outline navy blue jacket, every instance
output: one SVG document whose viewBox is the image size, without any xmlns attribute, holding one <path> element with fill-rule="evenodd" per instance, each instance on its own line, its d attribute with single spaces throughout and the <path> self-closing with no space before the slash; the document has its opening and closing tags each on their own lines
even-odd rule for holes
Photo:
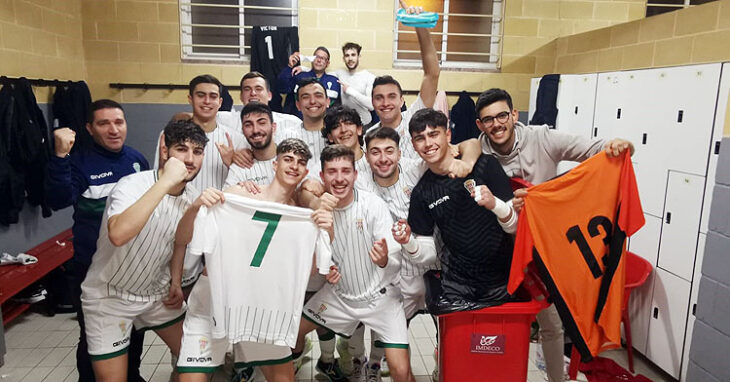
<svg viewBox="0 0 730 382">
<path fill-rule="evenodd" d="M 73 239 L 74 251 L 74 259 L 88 267 L 91 263 L 91 259 L 96 250 L 96 245 L 107 197 L 120 178 L 132 173 L 148 170 L 149 164 L 143 155 L 129 146 L 124 146 L 120 152 L 111 152 L 93 142 L 92 148 L 79 150 L 63 159 L 53 155 L 48 163 L 46 179 L 46 200 L 52 209 L 57 210 L 73 205 L 74 209 Z"/>
</svg>

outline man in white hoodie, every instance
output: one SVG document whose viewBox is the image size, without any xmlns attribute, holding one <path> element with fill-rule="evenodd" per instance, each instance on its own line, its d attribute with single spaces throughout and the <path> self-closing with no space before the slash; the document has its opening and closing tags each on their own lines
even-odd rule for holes
<svg viewBox="0 0 730 382">
<path fill-rule="evenodd" d="M 367 70 L 357 70 L 360 62 L 360 53 L 362 48 L 359 44 L 352 42 L 348 42 L 342 46 L 343 58 L 346 68 L 340 69 L 335 72 L 335 76 L 337 76 L 342 89 L 342 104 L 357 111 L 364 126 L 368 127 L 371 123 L 372 117 L 370 112 L 373 111 L 373 106 L 371 96 L 375 76 Z"/>
<path fill-rule="evenodd" d="M 525 125 L 518 121 L 518 111 L 513 108 L 512 99 L 508 92 L 502 89 L 493 88 L 482 93 L 476 102 L 477 126 L 482 132 L 479 138 L 483 153 L 493 155 L 500 163 L 508 176 L 521 178 L 533 184 L 539 184 L 557 176 L 557 167 L 560 160 L 581 162 L 603 150 L 610 156 L 617 156 L 628 148 L 633 155 L 634 148 L 631 142 L 617 138 L 609 141 L 594 139 L 568 134 L 552 129 L 547 125 L 535 126 Z M 562 323 L 554 304 L 537 314 L 548 382 L 564 381 L 563 345 L 564 341 Z M 514 211 L 519 212 L 524 203 L 523 197 L 528 193 L 523 189 L 515 191 L 513 202 Z"/>
</svg>

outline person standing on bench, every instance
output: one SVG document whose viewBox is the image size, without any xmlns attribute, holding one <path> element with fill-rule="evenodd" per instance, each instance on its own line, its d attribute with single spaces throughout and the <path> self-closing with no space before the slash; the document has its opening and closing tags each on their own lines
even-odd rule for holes
<svg viewBox="0 0 730 382">
<path fill-rule="evenodd" d="M 136 150 L 124 144 L 128 132 L 123 109 L 117 102 L 105 98 L 92 103 L 86 127 L 93 139 L 94 144 L 90 148 L 70 153 L 75 141 L 75 132 L 69 128 L 59 128 L 54 131 L 55 155 L 50 159 L 46 176 L 46 200 L 53 210 L 58 210 L 73 205 L 74 209 L 73 239 L 74 253 L 73 257 L 66 265 L 66 273 L 80 327 L 80 337 L 76 353 L 76 363 L 80 382 L 95 381 L 90 357 L 88 353 L 81 302 L 81 284 L 85 277 L 91 263 L 92 256 L 96 251 L 96 246 L 107 197 L 119 179 L 132 173 L 149 170 L 149 165 L 144 156 Z M 128 381 L 144 381 L 139 372 L 143 347 L 144 332 L 133 330 L 129 348 Z"/>
</svg>

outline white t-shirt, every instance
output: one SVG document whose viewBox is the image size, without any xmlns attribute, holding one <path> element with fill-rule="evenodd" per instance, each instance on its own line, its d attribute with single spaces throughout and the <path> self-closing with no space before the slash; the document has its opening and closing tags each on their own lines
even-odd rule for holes
<svg viewBox="0 0 730 382">
<path fill-rule="evenodd" d="M 334 263 L 338 265 L 341 278 L 334 288 L 339 297 L 352 302 L 368 302 L 380 297 L 382 288 L 396 281 L 396 277 L 400 266 L 400 255 L 401 247 L 393 238 L 391 228 L 393 221 L 386 204 L 375 194 L 355 189 L 354 202 L 343 208 L 336 208 L 333 213 L 334 221 L 335 238 L 332 244 Z M 374 242 L 385 237 L 388 248 L 388 262 L 385 268 L 381 268 L 372 261 L 369 254 Z"/>
<path fill-rule="evenodd" d="M 371 121 L 372 117 L 370 113 L 373 109 L 372 100 L 372 93 L 373 83 L 375 79 L 375 75 L 365 70 L 358 71 L 354 73 L 350 73 L 347 69 L 340 69 L 333 74 L 348 85 L 347 91 L 342 93 L 342 104 L 351 108 L 357 111 L 362 121 L 363 125 L 368 125 Z"/>
<path fill-rule="evenodd" d="M 189 246 L 191 253 L 199 255 L 204 254 L 211 287 L 213 338 L 227 338 L 232 343 L 247 341 L 294 347 L 299 326 L 304 297 L 312 266 L 312 255 L 317 253 L 317 265 L 321 273 L 328 274 L 331 261 L 331 249 L 328 235 L 319 229 L 310 218 L 311 210 L 275 203 L 255 200 L 232 194 L 225 193 L 226 202 L 207 209 L 202 207 L 196 219 L 193 238 Z"/>
<path fill-rule="evenodd" d="M 97 244 L 97 250 L 92 259 L 92 263 L 82 286 L 83 298 L 100 298 L 108 296 L 116 296 L 125 300 L 141 302 L 157 301 L 167 297 L 171 278 L 169 268 L 173 249 L 174 235 L 179 221 L 185 211 L 192 203 L 199 193 L 191 184 L 187 184 L 182 194 L 178 196 L 165 195 L 156 207 L 141 232 L 121 247 L 116 247 L 110 242 L 108 234 L 108 219 L 123 212 L 141 198 L 157 181 L 157 169 L 132 174 L 120 179 L 108 197 Z"/>
<path fill-rule="evenodd" d="M 362 191 L 375 192 L 375 184 L 372 177 L 372 171 L 364 153 L 360 159 L 355 161 L 355 168 L 357 171 L 357 176 L 356 181 L 354 187 Z"/>
<path fill-rule="evenodd" d="M 271 159 L 263 161 L 254 160 L 254 163 L 251 168 L 243 168 L 235 164 L 231 165 L 228 176 L 226 179 L 224 188 L 234 185 L 240 182 L 251 181 L 257 184 L 264 185 L 270 184 L 273 181 L 275 174 L 273 167 L 273 163 L 276 159 L 276 157 L 271 158 Z"/>
<path fill-rule="evenodd" d="M 413 147 L 411 140 L 411 136 L 409 132 L 409 123 L 413 115 L 417 111 L 426 108 L 419 94 L 415 102 L 405 111 L 401 112 L 402 119 L 399 125 L 395 129 L 398 133 L 400 137 L 400 142 L 399 147 L 403 156 L 407 158 L 420 159 L 420 157 Z M 382 126 L 380 121 L 370 128 L 372 129 Z"/>
<path fill-rule="evenodd" d="M 401 158 L 399 162 L 399 176 L 397 181 L 393 185 L 386 187 L 379 186 L 374 182 L 376 190 L 375 193 L 383 199 L 387 204 L 394 221 L 401 219 L 408 219 L 411 192 L 428 168 L 425 162 L 419 159 Z M 411 261 L 411 257 L 404 251 L 402 251 L 402 259 L 400 273 L 403 276 L 418 276 L 423 274 L 428 270 L 438 268 L 437 264 L 430 265 L 416 264 Z M 433 235 L 440 244 L 440 234 Z"/>
<path fill-rule="evenodd" d="M 274 142 L 278 144 L 284 139 L 281 131 L 286 131 L 289 129 L 297 128 L 301 127 L 302 121 L 298 117 L 293 115 L 275 112 L 272 112 L 273 122 L 277 125 L 277 129 L 274 135 Z M 232 111 L 217 112 L 217 120 L 219 124 L 221 124 L 232 127 L 234 130 L 243 134 L 242 129 L 242 123 L 240 113 L 240 111 Z M 243 148 L 250 148 L 249 144 L 244 137 Z"/>
</svg>

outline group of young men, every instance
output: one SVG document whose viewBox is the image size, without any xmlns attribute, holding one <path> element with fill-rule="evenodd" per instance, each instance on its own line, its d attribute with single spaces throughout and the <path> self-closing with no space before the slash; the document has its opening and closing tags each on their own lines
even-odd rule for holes
<svg viewBox="0 0 730 382">
<path fill-rule="evenodd" d="M 174 377 L 184 381 L 204 381 L 223 361 L 231 343 L 236 366 L 243 372 L 258 366 L 268 381 L 294 381 L 297 363 L 306 349 L 305 334 L 317 329 L 321 353 L 315 367 L 331 381 L 379 381 L 384 355 L 393 381 L 414 381 L 408 348 L 408 321 L 425 308 L 423 273 L 440 266 L 443 292 L 439 304 L 498 303 L 510 300 L 506 287 L 514 233 L 526 190 L 512 191 L 508 178 L 514 175 L 536 184 L 557 176 L 556 164 L 562 160 L 582 161 L 602 150 L 615 156 L 634 146 L 623 140 L 601 141 L 566 135 L 546 127 L 522 125 L 506 90 L 488 89 L 478 98 L 476 109 L 481 137 L 453 145 L 446 115 L 433 109 L 440 71 L 436 51 L 426 28 L 416 28 L 424 71 L 418 98 L 405 112 L 401 84 L 389 75 L 375 77 L 357 70 L 361 46 L 349 43 L 342 47 L 346 67 L 335 80 L 323 81 L 326 48 L 315 51 L 314 69 L 291 88 L 302 118 L 273 112 L 267 104 L 272 97 L 269 81 L 257 72 L 246 73 L 241 80 L 242 111 L 222 112 L 221 83 L 209 74 L 195 77 L 189 84 L 190 115 L 176 116 L 162 131 L 152 171 L 142 155 L 124 144 L 127 130 L 122 106 L 111 100 L 93 102 L 87 126 L 95 146 L 69 155 L 75 139 L 72 129 L 54 131 L 56 155 L 49 164 L 47 196 L 54 209 L 74 205 L 74 254 L 72 278 L 76 291 L 81 338 L 76 358 L 81 381 L 142 380 L 138 370 L 144 330 L 154 330 L 170 349 L 177 367 Z M 549 381 L 563 381 L 563 337 L 560 319 L 552 306 L 538 315 Z M 251 290 L 226 290 L 234 283 L 225 266 L 243 260 L 249 280 L 263 280 L 264 285 L 245 284 Z M 252 295 L 284 287 L 288 302 L 274 307 Z M 345 374 L 335 356 L 335 334 L 350 339 L 337 349 L 351 357 Z M 367 358 L 363 341 L 365 327 L 372 329 L 372 348 Z M 247 233 L 258 235 L 250 254 L 245 248 Z M 293 55 L 288 75 L 292 79 L 301 74 Z M 371 124 L 370 110 L 374 110 L 380 122 Z M 342 104 L 332 104 L 335 87 Z"/>
</svg>

